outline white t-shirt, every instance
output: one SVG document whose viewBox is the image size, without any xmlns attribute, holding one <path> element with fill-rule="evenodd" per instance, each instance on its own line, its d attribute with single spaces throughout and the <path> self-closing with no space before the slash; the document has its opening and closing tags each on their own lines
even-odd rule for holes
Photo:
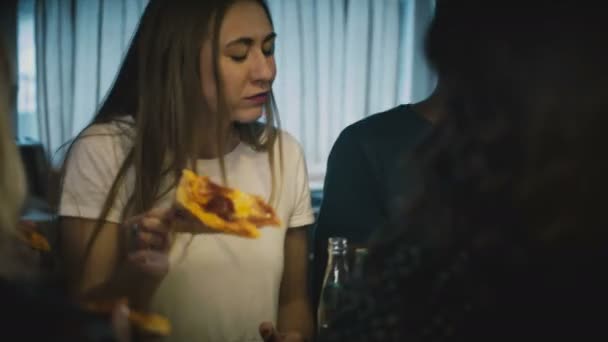
<svg viewBox="0 0 608 342">
<path fill-rule="evenodd" d="M 263 228 L 259 239 L 254 240 L 221 234 L 191 236 L 187 233 L 178 236 L 170 255 L 172 267 L 152 300 L 152 309 L 170 319 L 174 331 L 169 341 L 260 341 L 258 326 L 263 321 L 276 322 L 280 284 L 283 272 L 285 228 L 309 225 L 314 221 L 305 162 L 301 147 L 293 137 L 283 132 L 281 136 L 283 145 L 283 174 L 278 179 L 275 208 L 284 225 L 279 228 Z M 60 215 L 97 219 L 109 190 L 130 147 L 132 131 L 128 123 L 98 124 L 86 130 L 83 138 L 75 143 L 68 164 L 61 201 Z M 255 151 L 242 143 L 224 157 L 229 185 L 246 192 L 256 194 L 268 199 L 271 191 L 271 176 L 267 153 Z M 134 172 L 131 168 L 126 176 L 126 184 L 119 189 L 118 198 L 107 220 L 118 223 L 123 209 L 133 188 Z M 199 160 L 196 172 L 209 176 L 215 182 L 222 182 L 218 160 Z M 156 206 L 165 207 L 172 205 L 174 192 L 170 191 Z M 278 156 L 278 143 L 274 148 Z"/>
</svg>

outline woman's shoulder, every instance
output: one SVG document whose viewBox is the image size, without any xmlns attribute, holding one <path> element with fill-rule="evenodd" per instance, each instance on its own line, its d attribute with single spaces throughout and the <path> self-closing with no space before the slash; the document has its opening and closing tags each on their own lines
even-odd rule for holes
<svg viewBox="0 0 608 342">
<path fill-rule="evenodd" d="M 97 123 L 91 125 L 86 128 L 77 136 L 71 142 L 66 152 L 66 161 L 70 166 L 74 163 L 81 166 L 89 166 L 97 168 L 103 165 L 117 170 L 119 166 L 126 157 L 133 143 L 135 132 L 132 122 L 115 120 L 111 122 Z"/>
<path fill-rule="evenodd" d="M 80 152 L 87 151 L 103 152 L 105 150 L 110 150 L 115 151 L 117 146 L 123 148 L 130 146 L 135 136 L 134 123 L 124 120 L 115 120 L 110 122 L 95 123 L 87 127 L 79 134 L 75 137 L 71 143 L 72 150 Z"/>
<path fill-rule="evenodd" d="M 281 140 L 282 147 L 283 151 L 286 155 L 303 155 L 303 148 L 300 142 L 295 136 L 288 132 L 284 130 L 280 129 L 278 132 L 278 136 Z"/>
<path fill-rule="evenodd" d="M 108 137 L 125 137 L 134 138 L 135 130 L 134 126 L 135 122 L 130 118 L 116 119 L 111 121 L 105 122 L 94 123 L 85 128 L 78 136 L 77 138 L 84 138 L 95 137 L 99 138 Z"/>
</svg>

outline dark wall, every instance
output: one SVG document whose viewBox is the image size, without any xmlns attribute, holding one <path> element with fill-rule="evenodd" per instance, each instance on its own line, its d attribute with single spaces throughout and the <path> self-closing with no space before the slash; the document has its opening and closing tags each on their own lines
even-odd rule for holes
<svg viewBox="0 0 608 342">
<path fill-rule="evenodd" d="M 17 60 L 17 6 L 18 0 L 0 0 L 0 31 L 5 42 L 7 51 L 14 65 L 14 69 L 15 73 L 13 78 L 15 81 L 13 88 L 14 101 L 13 102 L 14 106 L 11 111 L 11 118 L 13 125 L 13 132 L 17 134 L 16 106 L 17 104 L 17 72 L 16 68 Z"/>
</svg>

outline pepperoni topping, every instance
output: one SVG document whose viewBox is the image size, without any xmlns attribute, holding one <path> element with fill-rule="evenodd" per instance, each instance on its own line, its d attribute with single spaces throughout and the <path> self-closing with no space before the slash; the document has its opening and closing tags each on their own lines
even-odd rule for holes
<svg viewBox="0 0 608 342">
<path fill-rule="evenodd" d="M 219 194 L 215 194 L 205 205 L 204 210 L 208 211 L 213 213 L 225 220 L 231 220 L 235 213 L 235 209 L 233 204 L 231 200 Z"/>
</svg>

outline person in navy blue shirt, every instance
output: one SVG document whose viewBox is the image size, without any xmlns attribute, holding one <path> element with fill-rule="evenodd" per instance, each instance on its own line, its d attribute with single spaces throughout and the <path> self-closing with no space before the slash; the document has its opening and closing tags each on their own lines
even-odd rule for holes
<svg viewBox="0 0 608 342">
<path fill-rule="evenodd" d="M 430 132 L 434 122 L 440 120 L 443 111 L 444 101 L 442 81 L 439 81 L 437 87 L 429 97 L 418 103 L 401 105 L 381 113 L 374 114 L 351 125 L 343 130 L 334 145 L 328 159 L 323 192 L 323 198 L 314 232 L 314 261 L 312 283 L 313 303 L 318 304 L 327 258 L 327 241 L 329 237 L 336 236 L 346 237 L 351 245 L 365 245 L 377 229 L 388 222 L 394 207 L 399 205 L 403 190 L 412 191 L 416 185 L 412 178 L 405 182 L 401 174 L 409 169 L 408 155 L 412 153 L 418 142 Z M 430 50 L 427 55 L 432 56 Z"/>
<path fill-rule="evenodd" d="M 604 44 L 608 23 L 600 6 L 586 1 L 585 6 L 564 0 L 521 1 L 439 0 L 429 39 L 437 49 L 436 67 L 444 78 L 446 101 L 444 116 L 415 149 L 409 169 L 417 169 L 419 189 L 407 199 L 372 244 L 363 282 L 349 284 L 339 317 L 329 327 L 327 341 L 483 341 L 566 340 L 607 341 L 604 310 L 608 305 L 608 278 L 602 273 L 608 261 L 608 217 L 606 213 L 608 185 L 608 157 L 604 145 L 608 120 L 608 44 Z"/>
</svg>

